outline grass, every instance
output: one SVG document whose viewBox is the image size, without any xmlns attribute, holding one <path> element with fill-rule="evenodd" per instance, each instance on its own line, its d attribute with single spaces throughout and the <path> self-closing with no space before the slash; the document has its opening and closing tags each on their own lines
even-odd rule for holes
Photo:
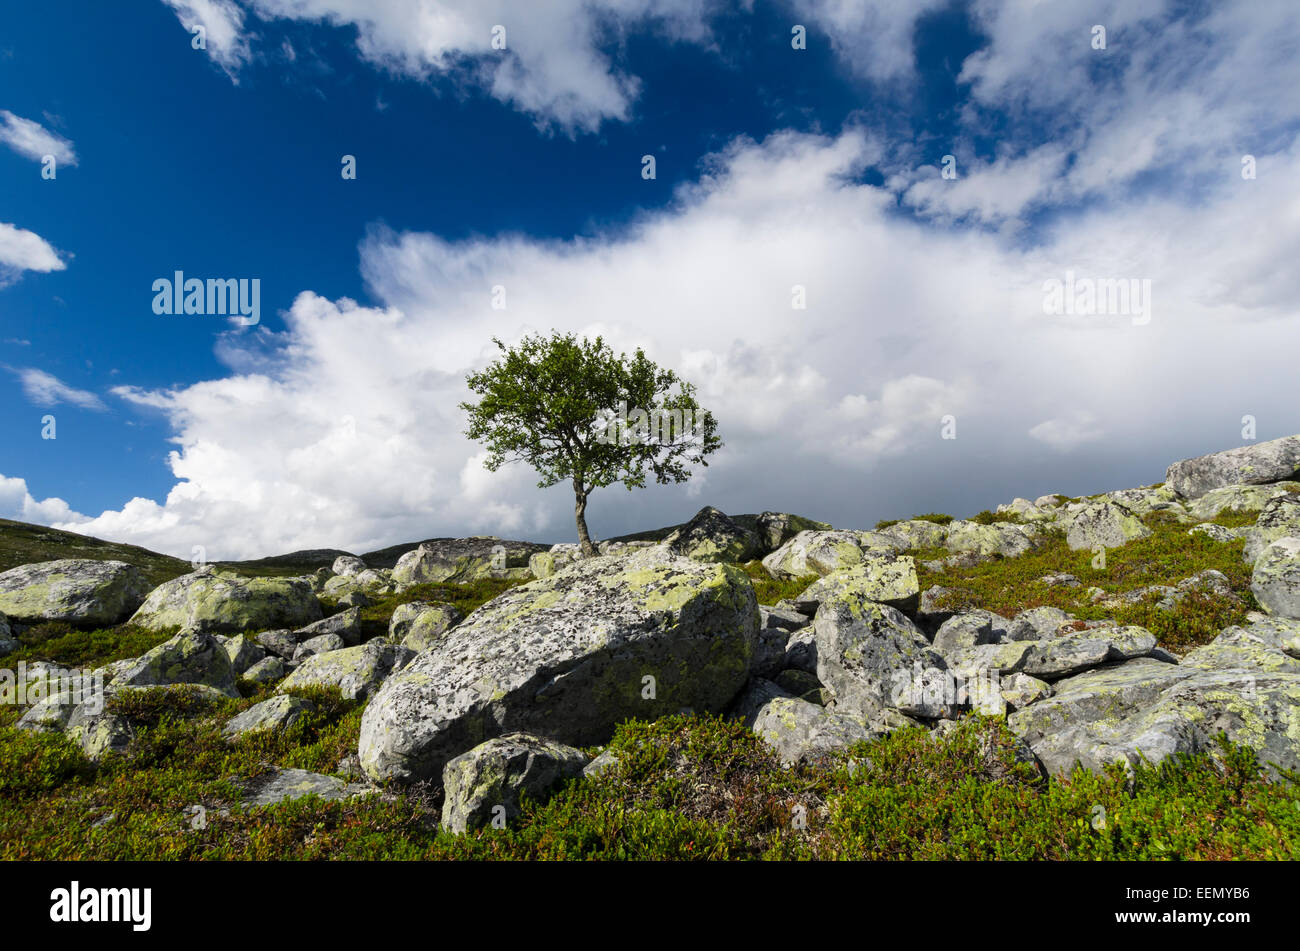
<svg viewBox="0 0 1300 951">
<path fill-rule="evenodd" d="M 1093 568 L 1093 551 L 1070 551 L 1061 532 L 1047 532 L 1039 549 L 1015 558 L 998 558 L 969 567 L 955 567 L 933 572 L 921 563 L 927 553 L 918 553 L 918 576 L 922 589 L 937 584 L 954 590 L 940 602 L 945 608 L 980 607 L 1008 617 L 1026 609 L 1041 606 L 1055 606 L 1086 620 L 1113 618 L 1117 623 L 1139 625 L 1151 631 L 1166 648 L 1179 653 L 1211 641 L 1224 627 L 1243 622 L 1247 613 L 1257 607 L 1250 589 L 1250 566 L 1242 561 L 1243 540 L 1220 543 L 1202 534 L 1187 535 L 1188 525 L 1159 518 L 1148 518 L 1153 535 L 1106 552 L 1105 568 Z M 1096 586 L 1112 596 L 1140 588 L 1158 585 L 1176 586 L 1180 581 L 1209 568 L 1225 574 L 1236 598 L 1201 592 L 1188 595 L 1173 610 L 1160 610 L 1152 599 L 1118 608 L 1107 608 L 1089 600 L 1088 588 Z M 1082 584 L 1078 587 L 1049 586 L 1038 580 L 1046 575 L 1072 573 Z"/>
<path fill-rule="evenodd" d="M 139 567 L 150 584 L 155 586 L 193 570 L 189 562 L 134 546 L 109 542 L 78 534 L 6 519 L 0 519 L 0 572 L 25 564 L 54 560 L 78 558 L 121 561 Z"/>
<path fill-rule="evenodd" d="M 800 594 L 811 584 L 820 578 L 816 574 L 788 580 L 782 580 L 772 577 L 763 566 L 761 560 L 754 560 L 740 565 L 751 580 L 759 604 L 771 606 L 784 599 L 793 598 Z"/>
<path fill-rule="evenodd" d="M 1139 766 L 1131 779 L 1119 770 L 1049 781 L 1017 758 L 1015 741 L 998 720 L 971 717 L 941 741 L 913 728 L 852 749 L 821 764 L 782 768 L 762 741 L 741 725 L 706 715 L 622 723 L 611 741 L 618 763 L 595 778 L 573 780 L 545 804 L 529 802 L 505 830 L 484 829 L 458 838 L 437 830 L 441 793 L 437 787 L 396 789 L 340 803 L 311 799 L 250 810 L 241 809 L 235 779 L 256 776 L 268 763 L 331 772 L 341 756 L 355 749 L 360 709 L 329 691 L 304 692 L 319 708 L 282 735 L 258 734 L 229 744 L 219 736 L 220 722 L 255 698 L 207 705 L 184 699 L 184 691 L 158 689 L 134 702 L 147 723 L 123 757 L 94 767 L 63 737 L 0 730 L 0 859 L 756 859 L 1294 859 L 1300 856 L 1300 787 L 1294 774 L 1272 781 L 1260 772 L 1249 749 L 1224 745 L 1214 756 L 1176 757 L 1157 768 Z"/>
</svg>

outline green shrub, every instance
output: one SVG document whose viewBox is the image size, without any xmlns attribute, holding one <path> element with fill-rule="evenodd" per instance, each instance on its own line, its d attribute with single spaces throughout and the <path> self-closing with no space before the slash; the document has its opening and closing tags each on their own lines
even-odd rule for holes
<svg viewBox="0 0 1300 951">
<path fill-rule="evenodd" d="M 36 732 L 12 728 L 0 729 L 0 797 L 31 797 L 53 790 L 76 776 L 88 772 L 89 765 L 80 749 L 61 734 Z"/>
</svg>

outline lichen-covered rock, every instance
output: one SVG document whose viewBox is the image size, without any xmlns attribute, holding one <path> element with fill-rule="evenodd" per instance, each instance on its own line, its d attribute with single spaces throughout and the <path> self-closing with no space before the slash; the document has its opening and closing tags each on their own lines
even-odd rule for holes
<svg viewBox="0 0 1300 951">
<path fill-rule="evenodd" d="M 118 561 L 102 561 L 83 559 L 64 559 L 19 566 L 0 573 L 0 613 L 20 623 L 31 624 L 46 621 L 64 621 L 78 626 L 104 627 L 116 624 L 131 616 L 143 601 L 148 591 L 148 585 L 140 568 Z"/>
<path fill-rule="evenodd" d="M 266 657 L 266 651 L 249 635 L 240 635 L 224 640 L 222 646 L 229 660 L 233 673 L 237 676 L 243 675 L 252 667 Z"/>
<path fill-rule="evenodd" d="M 173 627 L 220 633 L 235 633 L 276 628 L 297 628 L 322 618 L 321 606 L 307 581 L 297 578 L 251 578 L 207 566 L 165 583 L 152 591 L 131 620 L 136 625 L 155 631 Z"/>
<path fill-rule="evenodd" d="M 304 715 L 313 711 L 315 707 L 310 701 L 295 697 L 279 695 L 257 704 L 230 719 L 223 728 L 223 735 L 232 738 L 248 733 L 267 730 L 283 731 L 288 729 Z"/>
<path fill-rule="evenodd" d="M 210 687 L 229 697 L 239 698 L 235 682 L 235 672 L 224 647 L 213 635 L 196 631 L 184 631 L 144 654 L 115 678 L 114 685 L 142 687 L 177 685 L 198 685 Z"/>
<path fill-rule="evenodd" d="M 1052 695 L 1053 689 L 1048 683 L 1023 673 L 1013 673 L 1000 680 L 1000 691 L 1002 699 L 1011 710 L 1018 710 Z"/>
<path fill-rule="evenodd" d="M 393 674 L 405 667 L 416 654 L 403 646 L 390 644 L 381 638 L 370 641 L 363 645 L 335 650 L 307 657 L 281 684 L 276 691 L 282 693 L 294 688 L 310 686 L 337 686 L 343 697 L 350 700 L 364 700 L 373 696 L 380 686 Z"/>
<path fill-rule="evenodd" d="M 880 533 L 896 538 L 905 550 L 939 547 L 945 544 L 948 533 L 948 527 L 923 519 L 914 519 L 897 522 L 880 530 Z"/>
<path fill-rule="evenodd" d="M 1077 762 L 1090 770 L 1100 770 L 1113 761 L 1134 765 L 1143 757 L 1156 764 L 1174 753 L 1217 752 L 1215 737 L 1222 732 L 1230 741 L 1255 748 L 1260 762 L 1271 770 L 1300 768 L 1300 675 L 1284 673 L 1269 674 L 1256 669 L 1200 670 L 1141 659 L 1113 668 L 1089 672 L 1057 683 L 1054 696 L 1033 704 L 1008 718 L 1011 729 L 1026 740 L 1049 773 L 1068 772 Z"/>
<path fill-rule="evenodd" d="M 1027 656 L 1022 671 L 1027 674 L 1049 681 L 1070 676 L 1103 664 L 1143 657 L 1149 654 L 1156 646 L 1156 637 L 1145 629 L 1134 626 L 1121 627 L 1106 627 L 1072 633 L 1050 640 L 1034 642 L 1035 646 Z"/>
<path fill-rule="evenodd" d="M 1158 486 L 1114 491 L 1105 493 L 1103 498 L 1120 504 L 1139 517 L 1145 516 L 1160 512 L 1172 515 L 1182 521 L 1189 517 L 1188 510 L 1179 502 L 1177 494 L 1167 485 L 1163 484 Z"/>
<path fill-rule="evenodd" d="M 1220 543 L 1226 543 L 1234 541 L 1248 534 L 1250 528 L 1240 527 L 1226 527 L 1210 522 L 1202 522 L 1189 529 L 1187 535 L 1192 536 L 1202 534 Z"/>
<path fill-rule="evenodd" d="M 954 676 L 970 679 L 995 673 L 1002 675 L 1021 671 L 1027 658 L 1038 642 L 1030 641 L 998 642 L 948 650 L 944 656 L 949 669 Z"/>
<path fill-rule="evenodd" d="M 796 579 L 816 575 L 823 576 L 861 562 L 864 556 L 861 540 L 856 533 L 849 531 L 802 531 L 779 548 L 762 559 L 763 566 L 774 578 L 785 580 Z"/>
<path fill-rule="evenodd" d="M 741 721 L 769 745 L 784 764 L 806 763 L 820 760 L 855 743 L 872 739 L 877 735 L 856 718 L 789 695 L 779 685 L 765 681 L 753 681 L 739 705 Z"/>
<path fill-rule="evenodd" d="M 531 555 L 549 550 L 547 545 L 501 539 L 493 536 L 478 536 L 470 538 L 430 540 L 401 556 L 392 572 L 393 580 L 402 585 L 425 583 L 465 583 L 487 578 L 504 578 L 521 579 L 530 577 L 529 560 Z"/>
<path fill-rule="evenodd" d="M 1246 531 L 1246 541 L 1243 551 L 1243 559 L 1248 564 L 1254 564 L 1264 549 L 1273 542 L 1286 537 L 1300 537 L 1300 494 L 1286 494 L 1275 498 L 1266 503 L 1254 525 Z"/>
<path fill-rule="evenodd" d="M 1251 590 L 1260 606 L 1266 613 L 1287 618 L 1300 618 L 1300 537 L 1284 537 L 1268 545 L 1255 562 L 1251 579 Z"/>
<path fill-rule="evenodd" d="M 268 683 L 281 679 L 287 674 L 288 669 L 283 659 L 277 656 L 267 656 L 253 665 L 244 672 L 243 677 L 254 683 Z"/>
<path fill-rule="evenodd" d="M 700 712 L 723 710 L 747 680 L 754 651 L 759 615 L 752 586 L 739 567 L 669 557 L 660 548 L 627 555 L 589 558 L 551 577 L 515 588 L 482 606 L 383 686 L 365 711 L 361 728 L 360 761 L 370 777 L 409 781 L 438 775 L 448 760 L 494 736 L 518 730 L 576 745 L 592 745 L 606 740 L 618 722 L 629 717 L 651 719 L 687 708 Z"/>
<path fill-rule="evenodd" d="M 916 683 L 917 671 L 946 670 L 944 658 L 932 649 L 920 629 L 897 609 L 871 602 L 849 599 L 824 602 L 813 622 L 817 647 L 817 678 L 835 694 L 837 711 L 856 716 L 864 725 L 871 725 L 887 709 L 924 717 L 954 716 L 956 705 L 935 700 Z"/>
<path fill-rule="evenodd" d="M 1300 436 L 1289 436 L 1273 440 L 1180 461 L 1169 466 L 1166 475 L 1166 483 L 1182 497 L 1194 499 L 1203 496 L 1212 489 L 1237 484 L 1265 484 L 1300 479 Z"/>
<path fill-rule="evenodd" d="M 346 646 L 355 646 L 360 643 L 362 635 L 361 609 L 351 608 L 321 619 L 295 631 L 294 635 L 301 643 L 314 638 L 329 634 L 337 635 Z"/>
<path fill-rule="evenodd" d="M 368 597 L 383 597 L 396 593 L 401 586 L 394 578 L 392 572 L 384 569 L 374 569 L 368 568 L 355 574 L 331 576 L 318 590 L 325 596 L 335 598 L 340 604 L 345 598 Z"/>
<path fill-rule="evenodd" d="M 77 706 L 85 699 L 77 689 L 66 687 L 41 698 L 28 709 L 16 724 L 18 729 L 40 732 L 60 732 L 64 730 Z"/>
<path fill-rule="evenodd" d="M 740 563 L 751 560 L 760 553 L 761 543 L 756 534 L 741 527 L 718 509 L 706 505 L 687 523 L 670 534 L 662 543 L 667 552 L 675 556 L 706 562 Z"/>
<path fill-rule="evenodd" d="M 297 769 L 284 769 L 272 767 L 268 771 L 250 779 L 238 782 L 243 788 L 244 796 L 242 804 L 247 808 L 273 805 L 312 796 L 328 801 L 344 800 L 371 792 L 365 785 L 346 782 L 338 778 Z"/>
<path fill-rule="evenodd" d="M 554 547 L 549 551 L 535 553 L 530 556 L 528 564 L 529 570 L 533 578 L 538 579 L 546 578 L 581 559 L 581 554 L 575 545 L 558 550 Z"/>
<path fill-rule="evenodd" d="M 1198 521 L 1209 521 L 1225 512 L 1236 513 L 1259 511 L 1273 499 L 1291 493 L 1300 492 L 1300 483 L 1286 482 L 1277 484 L 1259 485 L 1232 485 L 1213 489 L 1191 502 L 1188 508 L 1190 515 Z"/>
<path fill-rule="evenodd" d="M 780 672 L 771 681 L 791 695 L 819 706 L 825 706 L 834 699 L 829 690 L 825 688 L 817 678 L 815 674 L 801 669 L 789 668 Z"/>
<path fill-rule="evenodd" d="M 347 646 L 343 638 L 336 634 L 328 633 L 306 639 L 298 644 L 293 656 L 294 661 L 300 662 L 310 657 L 341 650 Z"/>
<path fill-rule="evenodd" d="M 816 612 L 820 605 L 829 601 L 851 599 L 886 604 L 904 611 L 913 611 L 918 607 L 920 591 L 914 561 L 910 556 L 868 554 L 863 561 L 831 573 L 814 582 L 793 600 L 802 612 Z"/>
<path fill-rule="evenodd" d="M 444 802 L 441 825 L 451 832 L 458 834 L 492 823 L 495 817 L 506 823 L 520 814 L 520 798 L 525 795 L 533 801 L 540 801 L 565 782 L 582 775 L 589 762 L 581 750 L 544 738 L 520 732 L 515 732 L 489 740 L 450 760 L 443 770 Z"/>
<path fill-rule="evenodd" d="M 993 630 L 988 612 L 969 612 L 952 616 L 940 626 L 933 639 L 932 646 L 946 657 L 950 652 L 993 642 Z"/>
<path fill-rule="evenodd" d="M 822 522 L 787 513 L 763 512 L 757 517 L 756 530 L 764 554 L 774 551 L 802 531 L 830 531 L 833 527 L 828 523 Z"/>
<path fill-rule="evenodd" d="M 367 565 L 360 557 L 353 555 L 341 555 L 334 560 L 331 570 L 333 575 L 349 577 L 358 575 L 368 569 Z"/>
<path fill-rule="evenodd" d="M 1010 522 L 997 522 L 985 525 L 973 521 L 959 520 L 948 524 L 944 547 L 951 552 L 983 558 L 998 555 L 1005 557 L 1017 557 L 1027 553 L 1035 547 L 1035 543 L 1024 527 Z"/>
<path fill-rule="evenodd" d="M 1106 549 L 1120 547 L 1132 541 L 1147 537 L 1152 533 L 1131 509 L 1114 501 L 1103 500 L 1090 502 L 1072 516 L 1066 536 L 1067 543 L 1072 550 L 1093 550 L 1100 547 Z"/>
<path fill-rule="evenodd" d="M 418 601 L 399 605 L 390 619 L 388 638 L 392 643 L 400 643 L 417 653 L 426 649 L 438 640 L 449 630 L 464 619 L 464 615 L 454 605 L 436 601 Z"/>
<path fill-rule="evenodd" d="M 1062 626 L 1074 620 L 1072 615 L 1060 609 L 1048 605 L 1024 610 L 1017 614 L 1010 623 L 1005 638 L 1014 641 L 1042 640 L 1057 637 Z"/>
<path fill-rule="evenodd" d="M 280 629 L 258 633 L 254 638 L 257 644 L 268 652 L 287 660 L 292 660 L 296 652 L 299 641 L 291 631 Z"/>
<path fill-rule="evenodd" d="M 1209 644 L 1196 648 L 1184 656 L 1180 663 L 1185 667 L 1209 670 L 1242 669 L 1256 669 L 1272 673 L 1289 673 L 1300 674 L 1300 657 L 1289 654 L 1276 642 L 1262 635 L 1268 628 L 1253 628 L 1249 626 L 1233 626 L 1224 630 Z"/>
</svg>

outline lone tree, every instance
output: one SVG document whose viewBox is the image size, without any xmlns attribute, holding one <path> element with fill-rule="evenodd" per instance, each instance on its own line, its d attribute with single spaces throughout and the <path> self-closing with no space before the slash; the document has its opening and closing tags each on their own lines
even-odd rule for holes
<svg viewBox="0 0 1300 951">
<path fill-rule="evenodd" d="M 489 451 L 485 466 L 494 472 L 505 462 L 524 461 L 539 472 L 541 489 L 571 478 L 575 498 L 575 520 L 583 556 L 597 554 L 584 518 L 591 491 L 620 482 L 629 489 L 645 487 L 647 468 L 661 484 L 682 483 L 691 476 L 688 464 L 708 465 L 705 457 L 722 446 L 712 414 L 697 405 L 692 384 L 681 381 L 673 371 L 661 369 L 638 348 L 634 356 L 615 355 L 599 336 L 593 341 L 555 333 L 549 337 L 527 336 L 514 349 L 493 338 L 503 355 L 481 372 L 466 377 L 469 388 L 482 399 L 459 404 L 471 421 L 466 436 L 484 442 Z"/>
</svg>

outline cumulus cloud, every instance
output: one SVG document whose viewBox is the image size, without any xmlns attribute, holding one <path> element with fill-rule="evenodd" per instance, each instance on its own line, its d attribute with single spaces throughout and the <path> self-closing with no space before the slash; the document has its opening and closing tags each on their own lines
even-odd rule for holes
<svg viewBox="0 0 1300 951">
<path fill-rule="evenodd" d="M 24 157 L 39 161 L 51 154 L 61 165 L 76 165 L 77 160 L 73 145 L 69 140 L 45 128 L 38 122 L 20 117 L 7 110 L 0 110 L 0 142 Z"/>
<path fill-rule="evenodd" d="M 52 497 L 39 501 L 32 496 L 24 479 L 0 475 L 0 517 L 37 524 L 50 525 L 57 523 L 74 528 L 88 521 L 87 517 L 72 510 L 64 500 Z"/>
<path fill-rule="evenodd" d="M 191 32 L 195 26 L 203 26 L 205 48 L 210 58 L 224 70 L 233 82 L 238 83 L 239 72 L 251 59 L 250 37 L 245 30 L 245 11 L 233 0 L 161 0 L 169 7 L 174 10 L 180 23 Z"/>
<path fill-rule="evenodd" d="M 47 272 L 63 270 L 66 266 L 59 254 L 46 240 L 33 232 L 19 228 L 12 224 L 0 222 L 0 289 L 17 280 L 24 271 Z"/>
<path fill-rule="evenodd" d="M 221 354 L 235 369 L 227 377 L 162 391 L 120 387 L 118 396 L 169 419 L 177 446 L 169 460 L 178 484 L 162 502 L 138 499 L 81 525 L 83 530 L 180 554 L 201 543 L 217 559 L 326 545 L 360 550 L 436 534 L 488 533 L 569 539 L 572 503 L 562 487 L 539 493 L 535 474 L 518 465 L 487 474 L 456 404 L 467 396 L 463 377 L 494 357 L 490 339 L 556 330 L 603 336 L 617 350 L 640 348 L 698 385 L 701 401 L 719 417 L 727 447 L 707 470 L 707 485 L 630 494 L 616 486 L 595 495 L 590 516 L 598 535 L 679 520 L 705 500 L 739 511 L 783 504 L 845 525 L 954 503 L 976 510 L 1047 481 L 1047 473 L 1024 471 L 1033 445 L 1066 447 L 1104 429 L 1108 446 L 1144 463 L 1130 484 L 1152 481 L 1171 459 L 1233 444 L 1241 413 L 1253 412 L 1288 432 L 1300 427 L 1278 389 L 1294 358 L 1270 341 L 1294 319 L 1295 277 L 1278 277 L 1238 293 L 1251 274 L 1283 274 L 1300 225 L 1290 184 L 1300 167 L 1300 144 L 1270 158 L 1276 173 L 1254 182 L 1227 182 L 1196 209 L 1159 197 L 1079 214 L 1033 249 L 1020 249 L 986 233 L 940 229 L 896 215 L 890 190 L 858 183 L 851 174 L 880 149 L 869 133 L 851 130 L 835 138 L 786 133 L 732 144 L 669 207 L 615 233 L 556 243 L 512 237 L 449 242 L 432 234 L 374 229 L 361 243 L 362 272 L 381 307 L 301 293 L 286 315 L 286 331 L 227 336 Z M 1044 313 L 1042 283 L 1071 267 L 1081 274 L 1145 276 L 1158 303 L 1149 322 Z M 1117 475 L 1098 464 L 1070 469 L 1072 482 L 1041 485 L 1041 491 L 1115 488 Z M 1250 246 L 1250 271 L 1240 273 L 1241 259 L 1221 250 Z M 957 440 L 941 439 L 944 415 L 957 419 Z M 505 286 L 507 310 L 492 309 L 492 287 Z M 1251 239 L 1262 229 L 1273 236 L 1266 248 Z"/>
<path fill-rule="evenodd" d="M 107 407 L 96 394 L 69 386 L 57 377 L 36 368 L 21 368 L 13 371 L 19 378 L 26 397 L 34 404 L 40 406 L 53 406 L 65 403 L 87 409 L 98 411 L 106 411 Z"/>
</svg>

